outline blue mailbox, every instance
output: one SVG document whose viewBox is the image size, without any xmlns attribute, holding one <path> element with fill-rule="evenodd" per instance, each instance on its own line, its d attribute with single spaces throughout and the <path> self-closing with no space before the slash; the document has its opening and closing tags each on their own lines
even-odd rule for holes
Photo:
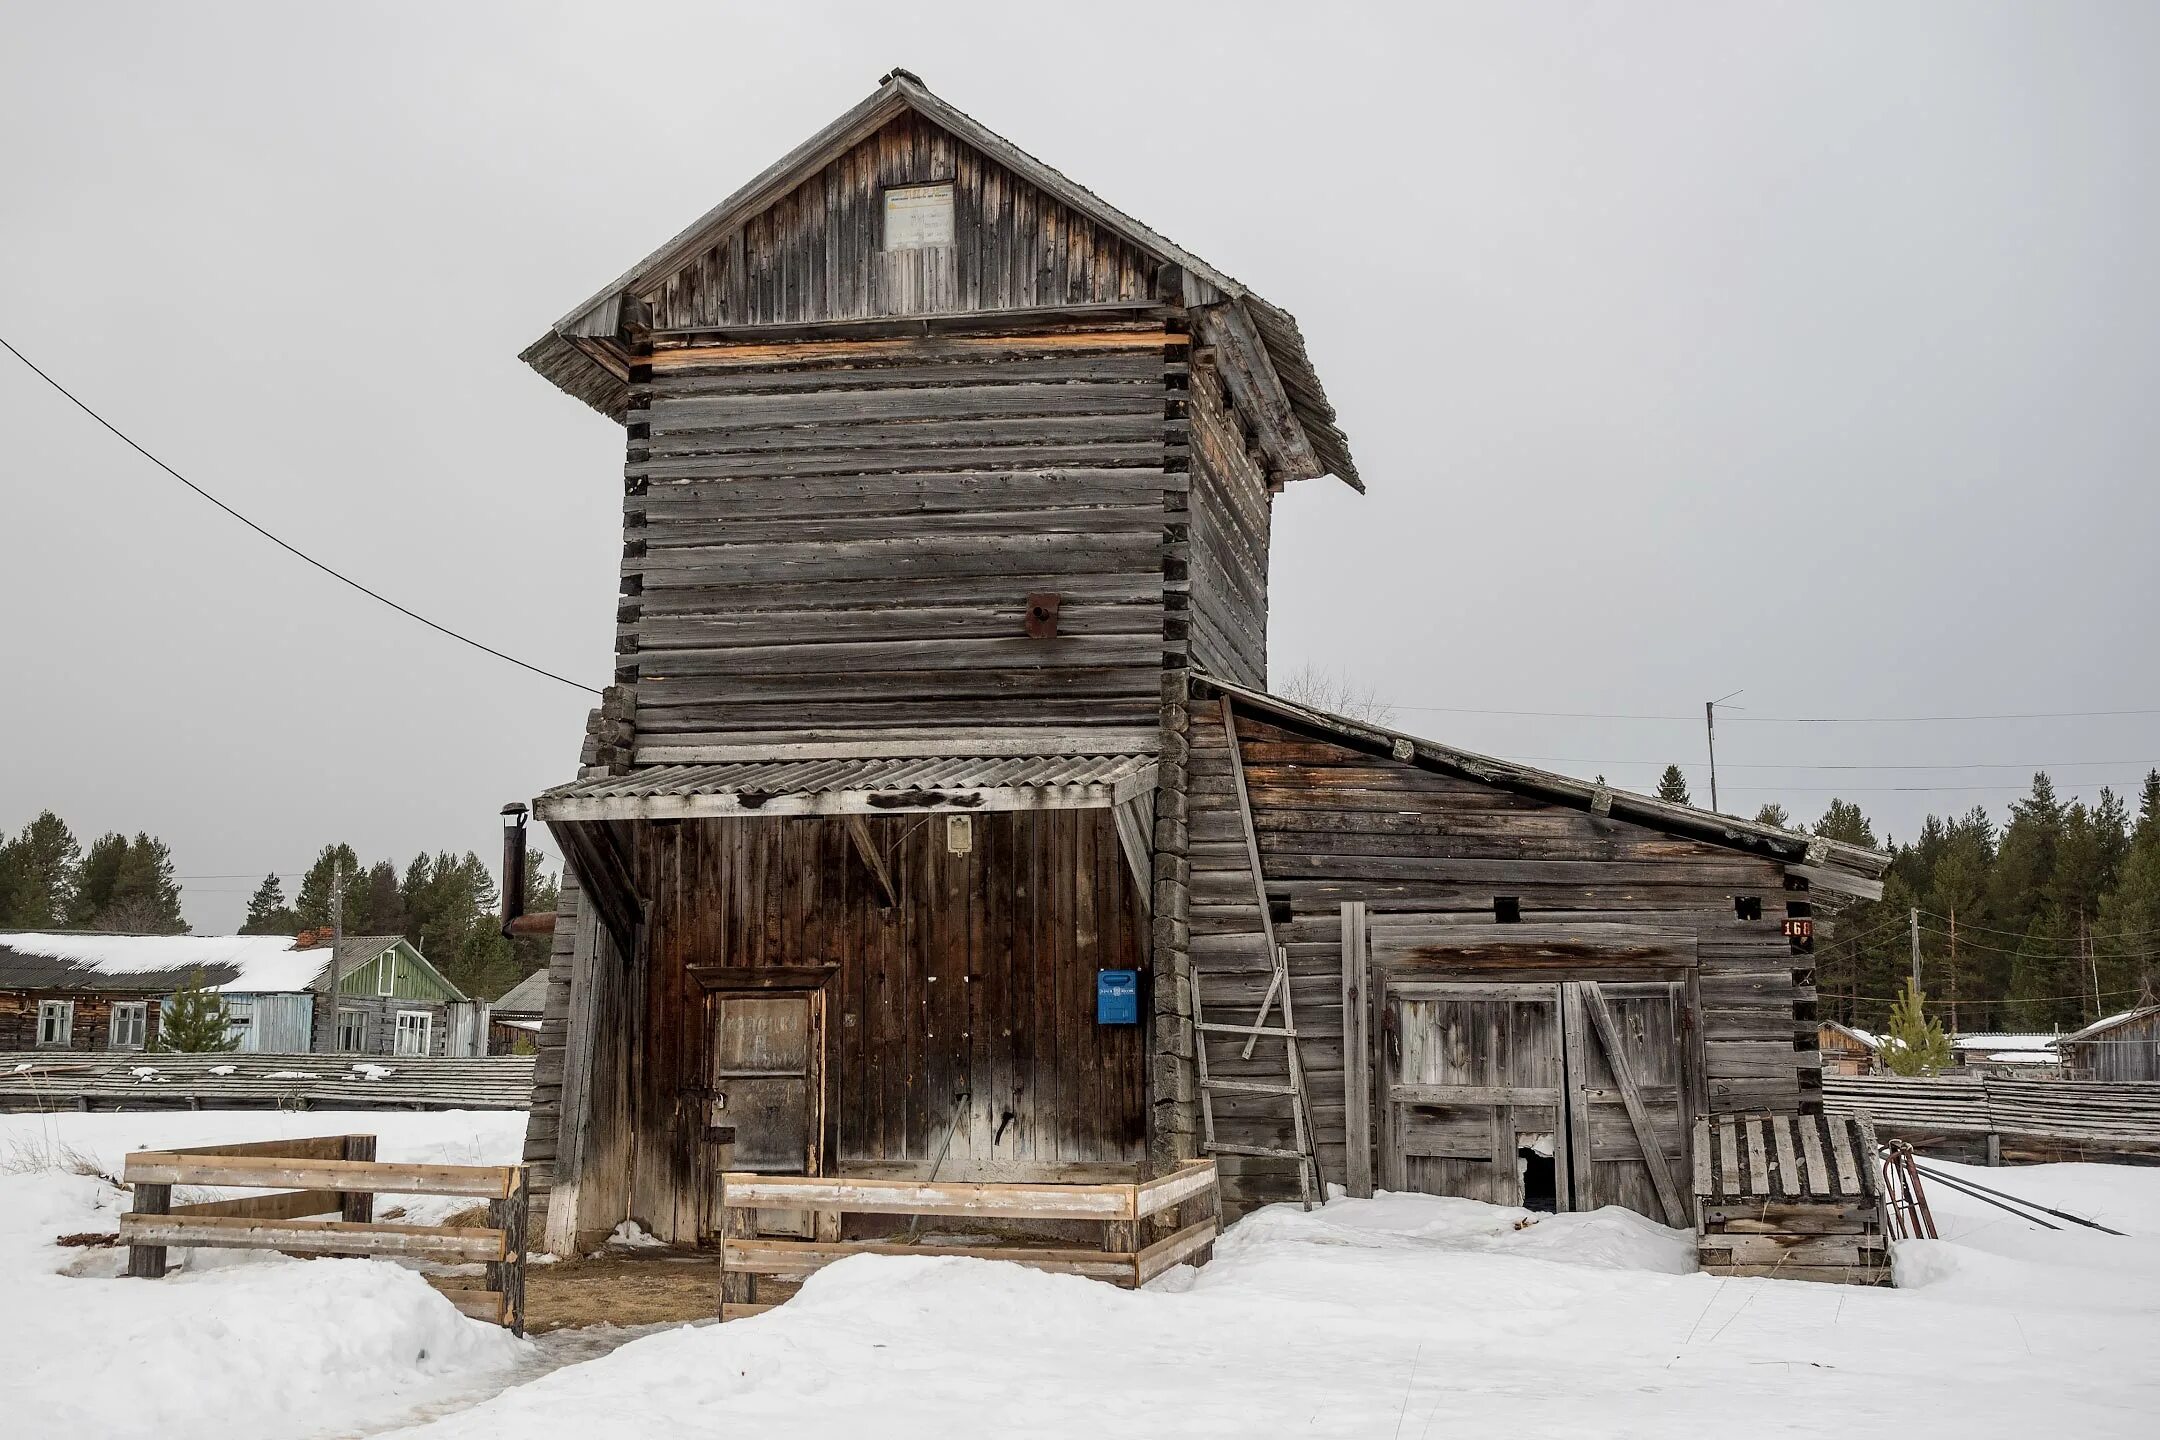
<svg viewBox="0 0 2160 1440">
<path fill-rule="evenodd" d="M 1138 972 L 1134 970 L 1107 970 L 1098 970 L 1097 999 L 1097 1022 L 1101 1025 L 1135 1025 L 1139 1024 Z"/>
</svg>

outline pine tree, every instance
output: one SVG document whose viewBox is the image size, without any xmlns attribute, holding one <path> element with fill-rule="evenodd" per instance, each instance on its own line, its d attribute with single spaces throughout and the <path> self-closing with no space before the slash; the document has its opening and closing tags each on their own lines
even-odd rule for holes
<svg viewBox="0 0 2160 1440">
<path fill-rule="evenodd" d="M 1820 837 L 1872 849 L 1878 845 L 1871 823 L 1856 804 L 1833 798 L 1822 817 L 1812 828 L 1812 833 Z"/>
<path fill-rule="evenodd" d="M 175 879 L 169 849 L 161 840 L 141 832 L 132 839 L 114 831 L 95 840 L 79 866 L 66 922 L 72 927 L 116 932 L 169 934 L 184 933 L 188 928 L 182 914 L 180 889 Z"/>
<path fill-rule="evenodd" d="M 392 862 L 385 860 L 370 867 L 361 883 L 363 894 L 359 931 L 371 935 L 403 935 L 406 929 L 406 919 L 399 883 L 398 871 Z"/>
<path fill-rule="evenodd" d="M 246 920 L 239 932 L 246 935 L 267 935 L 296 934 L 300 927 L 297 913 L 286 904 L 280 877 L 273 873 L 267 875 L 251 897 Z"/>
<path fill-rule="evenodd" d="M 1787 830 L 1794 829 L 1790 816 L 1780 804 L 1769 802 L 1761 806 L 1754 818 L 1756 823 Z"/>
<path fill-rule="evenodd" d="M 14 840 L 0 843 L 0 928 L 46 929 L 66 923 L 72 903 L 81 850 L 71 831 L 55 813 L 47 809 L 27 824 Z"/>
<path fill-rule="evenodd" d="M 119 873 L 129 847 L 127 836 L 110 831 L 93 842 L 85 853 L 77 869 L 76 882 L 67 915 L 67 924 L 73 928 L 92 928 L 100 913 L 112 899 Z"/>
<path fill-rule="evenodd" d="M 1661 776 L 1655 793 L 1658 800 L 1687 806 L 1692 803 L 1688 787 L 1683 773 L 1677 765 L 1668 764 Z"/>
<path fill-rule="evenodd" d="M 1926 996 L 1908 980 L 1891 1012 L 1880 1049 L 1882 1060 L 1893 1074 L 1904 1076 L 1927 1076 L 1940 1074 L 1954 1063 L 1954 1050 L 1938 1022 L 1926 1016 Z"/>
<path fill-rule="evenodd" d="M 330 911 L 334 877 L 342 876 L 344 882 L 342 923 L 346 934 L 353 935 L 364 933 L 366 889 L 355 881 L 363 870 L 352 846 L 340 843 L 324 846 L 303 876 L 293 905 L 300 928 L 329 928 L 337 921 Z"/>
<path fill-rule="evenodd" d="M 2080 991 L 2072 949 L 2060 934 L 2041 919 L 2034 919 L 2011 959 L 2003 1009 L 2008 1026 L 2030 1032 L 2053 1031 L 2067 1015 L 2076 1018 L 2078 1001 L 2064 998 Z"/>
<path fill-rule="evenodd" d="M 230 1052 L 238 1049 L 239 1037 L 231 1033 L 230 1016 L 222 997 L 203 988 L 200 971 L 191 973 L 188 983 L 172 996 L 160 1019 L 156 1049 L 188 1053 Z"/>
</svg>

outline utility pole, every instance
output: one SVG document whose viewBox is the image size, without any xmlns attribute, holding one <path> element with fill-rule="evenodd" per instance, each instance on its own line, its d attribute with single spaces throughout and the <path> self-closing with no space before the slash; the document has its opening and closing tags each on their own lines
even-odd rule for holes
<svg viewBox="0 0 2160 1440">
<path fill-rule="evenodd" d="M 335 1053 L 338 1047 L 338 996 L 342 977 L 340 971 L 343 932 L 342 917 L 345 879 L 341 861 L 333 854 L 333 867 L 330 885 L 330 902 L 332 925 L 332 952 L 328 968 L 329 981 L 325 1007 L 325 1022 L 317 1031 L 322 1035 L 322 1051 Z"/>
<path fill-rule="evenodd" d="M 1721 813 L 1718 798 L 1714 729 L 1714 709 L 1744 691 L 1735 691 L 1717 700 L 1705 701 L 1706 736 L 1708 748 L 1711 812 Z"/>
<path fill-rule="evenodd" d="M 1920 923 L 1920 910 L 1915 907 L 1910 910 L 1910 956 L 1911 970 L 1910 987 L 1917 996 L 1920 986 L 1921 958 Z"/>
</svg>

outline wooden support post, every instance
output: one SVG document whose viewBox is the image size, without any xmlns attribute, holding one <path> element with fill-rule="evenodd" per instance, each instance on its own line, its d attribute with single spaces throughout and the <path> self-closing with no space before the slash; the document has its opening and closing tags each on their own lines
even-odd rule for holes
<svg viewBox="0 0 2160 1440">
<path fill-rule="evenodd" d="M 136 1278 L 162 1278 L 167 1272 L 167 1248 L 162 1245 L 136 1245 L 129 1247 L 128 1276 Z M 133 1200 L 130 1213 L 146 1215 L 165 1215 L 170 1213 L 172 1187 L 168 1184 L 137 1183 L 134 1187 Z"/>
<path fill-rule="evenodd" d="M 524 1283 L 529 1211 L 528 1170 L 520 1165 L 515 1171 L 509 1196 L 489 1202 L 488 1226 L 503 1233 L 503 1258 L 486 1266 L 486 1286 L 502 1298 L 499 1322 L 521 1337 L 524 1333 Z"/>
<path fill-rule="evenodd" d="M 756 1304 L 756 1278 L 753 1273 L 733 1268 L 728 1262 L 726 1242 L 732 1239 L 749 1239 L 755 1236 L 757 1212 L 751 1208 L 733 1208 L 726 1205 L 725 1184 L 723 1180 L 723 1218 L 722 1222 L 723 1254 L 720 1286 L 721 1318 L 726 1319 L 728 1306 Z"/>
<path fill-rule="evenodd" d="M 1346 1156 L 1345 1186 L 1350 1197 L 1369 1198 L 1373 1193 L 1371 1107 L 1373 1084 L 1368 1028 L 1370 1019 L 1368 935 L 1365 903 L 1352 900 L 1341 905 L 1341 987 L 1343 1016 Z"/>
<path fill-rule="evenodd" d="M 2000 1167 L 2002 1163 L 2001 1156 L 2001 1137 L 1999 1133 L 1991 1130 L 1986 1136 L 1986 1164 L 1990 1167 Z"/>
<path fill-rule="evenodd" d="M 363 1191 L 343 1191 L 341 1195 L 340 1216 L 344 1221 L 366 1223 L 374 1220 L 374 1193 Z M 342 1137 L 341 1158 L 348 1161 L 375 1161 L 377 1152 L 377 1137 L 372 1134 L 356 1134 Z"/>
<path fill-rule="evenodd" d="M 1134 1289 L 1139 1283 L 1136 1257 L 1139 1247 L 1139 1223 L 1131 1220 L 1105 1221 L 1103 1247 L 1105 1253 L 1117 1256 L 1134 1265 L 1133 1275 L 1129 1280 L 1121 1279 L 1118 1283 Z"/>
</svg>

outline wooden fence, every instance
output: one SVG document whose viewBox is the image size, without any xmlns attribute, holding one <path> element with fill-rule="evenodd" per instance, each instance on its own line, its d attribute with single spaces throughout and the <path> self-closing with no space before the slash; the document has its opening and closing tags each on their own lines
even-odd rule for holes
<svg viewBox="0 0 2160 1440">
<path fill-rule="evenodd" d="M 799 1281 L 826 1265 L 855 1254 L 959 1256 L 1009 1261 L 1053 1273 L 1080 1275 L 1133 1289 L 1187 1259 L 1203 1264 L 1220 1228 L 1220 1189 L 1214 1161 L 1195 1161 L 1154 1180 L 1105 1183 L 1027 1183 L 941 1182 L 729 1173 L 723 1176 L 724 1227 L 720 1319 L 729 1321 L 773 1308 L 759 1300 L 759 1279 Z M 1010 1245 L 920 1245 L 877 1239 L 842 1240 L 843 1214 L 1064 1222 L 1101 1222 L 1105 1233 L 1100 1249 Z M 811 1239 L 758 1234 L 760 1213 L 809 1214 Z M 1139 1242 L 1143 1224 L 1160 1215 L 1184 1222 L 1170 1234 L 1144 1247 Z"/>
<path fill-rule="evenodd" d="M 0 1053 L 0 1111 L 203 1109 L 524 1109 L 531 1103 L 534 1056 L 461 1057 L 457 1058 L 312 1054 L 37 1051 Z"/>
<path fill-rule="evenodd" d="M 122 1179 L 134 1189 L 133 1209 L 121 1218 L 120 1240 L 129 1247 L 129 1275 L 157 1279 L 166 1273 L 168 1247 L 257 1248 L 296 1254 L 409 1257 L 448 1263 L 482 1262 L 487 1266 L 485 1290 L 443 1292 L 461 1312 L 523 1333 L 528 1184 L 525 1167 L 394 1163 L 375 1161 L 376 1136 L 363 1134 L 314 1137 L 129 1154 Z M 375 1222 L 373 1196 L 383 1193 L 470 1197 L 488 1202 L 487 1226 L 432 1226 Z M 174 1185 L 271 1190 L 275 1193 L 173 1206 L 170 1200 Z M 302 1218 L 333 1214 L 337 1220 Z"/>
<path fill-rule="evenodd" d="M 1884 1137 L 1907 1139 L 1925 1153 L 1989 1164 L 2088 1159 L 2148 1164 L 2160 1162 L 2160 1082 L 2090 1082 L 1940 1077 L 1823 1077 L 1824 1109 L 1833 1114 L 1867 1114 Z"/>
</svg>

